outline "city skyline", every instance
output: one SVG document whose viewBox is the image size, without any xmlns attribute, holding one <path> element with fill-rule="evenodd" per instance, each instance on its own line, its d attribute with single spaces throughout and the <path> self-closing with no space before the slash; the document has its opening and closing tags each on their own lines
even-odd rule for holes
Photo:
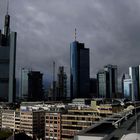
<svg viewBox="0 0 140 140">
<path fill-rule="evenodd" d="M 74 41 L 74 28 L 77 27 L 77 40 L 85 43 L 85 47 L 90 48 L 90 73 L 91 77 L 95 77 L 97 71 L 107 64 L 114 64 L 119 66 L 120 74 L 128 72 L 128 67 L 140 64 L 139 63 L 139 53 L 140 49 L 139 36 L 140 32 L 139 30 L 140 22 L 137 17 L 139 16 L 140 3 L 137 1 L 113 1 L 109 0 L 105 2 L 100 2 L 96 0 L 80 1 L 82 0 L 72 1 L 67 3 L 65 0 L 57 1 L 31 1 L 24 0 L 19 2 L 18 0 L 11 0 L 10 3 L 9 12 L 11 16 L 11 29 L 17 31 L 18 35 L 17 44 L 17 76 L 19 76 L 18 70 L 22 67 L 32 67 L 33 69 L 42 71 L 49 78 L 50 75 L 52 75 L 52 63 L 55 59 L 57 65 L 64 65 L 68 74 L 70 69 L 69 65 L 70 59 L 69 53 L 70 49 L 69 47 L 71 42 Z M 0 15 L 1 22 L 0 23 L 0 27 L 2 30 L 4 23 L 4 16 L 6 13 L 6 0 L 1 0 L 0 5 L 1 12 Z M 28 62 L 26 61 L 28 58 Z"/>
</svg>

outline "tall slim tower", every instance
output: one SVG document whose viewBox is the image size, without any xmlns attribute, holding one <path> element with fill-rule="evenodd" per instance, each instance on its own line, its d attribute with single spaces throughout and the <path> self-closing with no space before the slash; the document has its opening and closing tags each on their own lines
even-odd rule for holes
<svg viewBox="0 0 140 140">
<path fill-rule="evenodd" d="M 118 79 L 117 66 L 115 65 L 107 65 L 103 67 L 105 68 L 103 69 L 107 72 L 108 72 L 109 77 L 108 81 L 109 85 L 109 92 L 106 94 L 108 94 L 107 97 L 110 98 L 115 98 L 118 91 Z"/>
<path fill-rule="evenodd" d="M 16 41 L 17 33 L 15 32 L 10 32 L 10 16 L 7 10 L 7 13 L 5 17 L 4 32 L 3 31 L 2 33 L 0 29 L 0 99 L 2 101 L 14 102 L 15 98 L 15 89 L 16 84 L 15 75 L 15 70 L 16 52 Z"/>
<path fill-rule="evenodd" d="M 108 72 L 104 71 L 105 70 L 101 70 L 97 73 L 98 85 L 98 97 L 101 98 L 109 98 L 109 93 L 108 95 L 109 91 L 109 76 Z"/>
<path fill-rule="evenodd" d="M 130 77 L 132 80 L 132 98 L 133 102 L 135 100 L 140 100 L 140 64 L 139 66 L 133 67 L 129 67 L 129 73 Z"/>
<path fill-rule="evenodd" d="M 28 74 L 28 100 L 31 101 L 42 101 L 44 98 L 43 83 L 43 74 L 38 71 L 30 71 Z"/>
<path fill-rule="evenodd" d="M 89 96 L 89 79 L 90 81 L 89 74 L 89 48 L 85 48 L 84 45 L 84 43 L 80 43 L 77 41 L 76 40 L 76 35 L 75 37 L 75 41 L 70 44 L 70 74 L 70 82 L 71 86 L 70 88 L 71 96 L 72 100 L 74 98 L 85 98 Z"/>
<path fill-rule="evenodd" d="M 67 96 L 67 76 L 64 70 L 64 67 L 62 66 L 60 66 L 59 69 L 57 76 L 57 99 L 60 100 L 65 100 Z"/>
<path fill-rule="evenodd" d="M 98 91 L 99 97 L 106 98 L 115 98 L 116 96 L 117 91 L 118 87 L 117 80 L 118 79 L 117 76 L 117 66 L 115 65 L 106 65 L 105 67 L 104 65 L 104 70 L 98 72 L 97 76 L 98 80 Z"/>
<path fill-rule="evenodd" d="M 28 73 L 31 71 L 29 69 L 23 68 L 21 70 L 21 82 L 20 86 L 21 98 L 24 99 L 28 99 Z"/>
</svg>

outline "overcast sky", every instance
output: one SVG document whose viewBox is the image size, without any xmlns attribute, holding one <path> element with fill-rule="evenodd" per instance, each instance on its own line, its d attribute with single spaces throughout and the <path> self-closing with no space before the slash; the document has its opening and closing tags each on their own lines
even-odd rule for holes
<svg viewBox="0 0 140 140">
<path fill-rule="evenodd" d="M 18 69 L 22 67 L 31 68 L 34 70 L 39 70 L 45 74 L 48 78 L 52 73 L 52 62 L 56 61 L 57 66 L 61 65 L 65 66 L 67 72 L 69 73 L 70 51 L 70 42 L 74 41 L 74 29 L 77 28 L 77 41 L 85 43 L 85 47 L 90 48 L 90 73 L 91 77 L 95 77 L 98 70 L 102 69 L 104 65 L 109 64 L 113 64 L 118 65 L 119 73 L 128 72 L 128 66 L 134 66 L 140 64 L 140 0 L 10 0 L 10 5 L 9 12 L 11 16 L 11 30 L 18 32 L 17 47 L 17 75 L 19 75 Z M 2 30 L 4 23 L 4 18 L 6 11 L 6 0 L 0 0 L 0 27 Z"/>
</svg>

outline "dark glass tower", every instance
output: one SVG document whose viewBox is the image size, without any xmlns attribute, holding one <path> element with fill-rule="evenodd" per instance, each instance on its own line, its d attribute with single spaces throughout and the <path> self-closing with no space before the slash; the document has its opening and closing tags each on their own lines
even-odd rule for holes
<svg viewBox="0 0 140 140">
<path fill-rule="evenodd" d="M 67 76 L 64 70 L 64 67 L 62 66 L 60 66 L 59 69 L 57 76 L 57 100 L 65 100 L 67 96 Z"/>
<path fill-rule="evenodd" d="M 105 67 L 104 65 L 104 70 L 99 71 L 97 75 L 98 83 L 98 91 L 99 97 L 106 98 L 114 98 L 118 95 L 116 95 L 118 91 L 118 84 L 117 79 L 118 81 L 117 70 L 117 66 L 115 65 L 106 65 Z"/>
<path fill-rule="evenodd" d="M 31 101 L 40 101 L 44 99 L 43 84 L 42 85 L 43 80 L 42 82 L 43 78 L 42 79 L 43 75 L 43 74 L 38 71 L 30 71 L 28 74 L 28 100 Z"/>
<path fill-rule="evenodd" d="M 0 29 L 0 101 L 4 101 L 13 102 L 15 98 L 15 82 L 16 84 L 15 75 L 15 69 L 16 51 L 16 36 L 17 36 L 16 32 L 10 32 L 10 17 L 7 12 L 7 16 L 6 14 L 5 19 L 4 32 L 2 33 Z"/>
<path fill-rule="evenodd" d="M 140 64 L 139 66 L 133 67 L 129 67 L 129 73 L 130 77 L 132 80 L 132 101 L 136 100 L 140 100 Z"/>
<path fill-rule="evenodd" d="M 71 75 L 70 76 L 71 88 L 70 93 L 71 91 L 71 98 L 84 98 L 89 97 L 89 49 L 84 47 L 84 43 L 80 43 L 77 41 L 75 41 L 70 44 L 70 71 Z"/>
<path fill-rule="evenodd" d="M 107 97 L 110 98 L 116 98 L 117 95 L 116 95 L 118 91 L 118 77 L 117 66 L 115 65 L 109 65 L 111 64 L 104 66 L 104 70 L 108 73 L 109 77 L 108 84 L 109 82 L 109 92 L 107 93 Z"/>
</svg>

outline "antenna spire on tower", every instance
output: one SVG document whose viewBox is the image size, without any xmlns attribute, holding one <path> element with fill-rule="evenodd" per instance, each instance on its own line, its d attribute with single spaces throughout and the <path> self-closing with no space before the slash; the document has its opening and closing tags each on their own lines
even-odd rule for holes
<svg viewBox="0 0 140 140">
<path fill-rule="evenodd" d="M 7 7 L 6 11 L 7 9 L 5 19 L 4 32 L 4 36 L 5 34 L 7 38 L 10 32 L 10 21 L 9 8 L 9 0 L 7 0 Z"/>
<path fill-rule="evenodd" d="M 7 0 L 7 16 L 9 12 L 9 0 Z"/>
<path fill-rule="evenodd" d="M 75 27 L 75 42 L 77 38 L 77 29 Z"/>
</svg>

